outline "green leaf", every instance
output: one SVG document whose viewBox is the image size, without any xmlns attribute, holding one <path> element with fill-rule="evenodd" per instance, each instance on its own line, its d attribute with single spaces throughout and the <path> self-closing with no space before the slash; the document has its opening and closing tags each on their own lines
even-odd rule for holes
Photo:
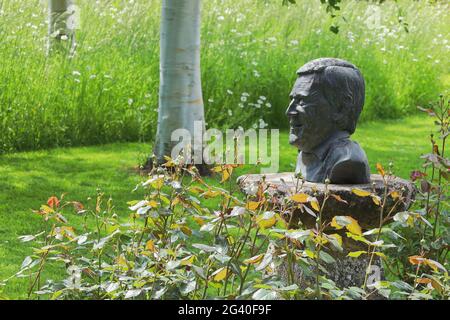
<svg viewBox="0 0 450 320">
<path fill-rule="evenodd" d="M 124 298 L 126 299 L 130 299 L 138 296 L 142 293 L 142 290 L 140 289 L 131 289 L 133 290 L 128 290 L 126 293 Z"/>
<path fill-rule="evenodd" d="M 252 299 L 257 300 L 274 300 L 278 298 L 278 295 L 276 291 L 264 289 L 259 289 L 252 295 Z"/>
<path fill-rule="evenodd" d="M 194 265 L 192 266 L 194 271 L 194 272 L 204 280 L 206 280 L 206 276 L 204 270 L 200 267 Z"/>
<path fill-rule="evenodd" d="M 412 286 L 405 282 L 400 280 L 398 280 L 391 283 L 392 285 L 393 286 L 399 289 L 409 293 L 413 291 L 415 289 Z"/>
<path fill-rule="evenodd" d="M 196 244 L 191 245 L 195 248 L 199 249 L 206 252 L 213 252 L 217 251 L 217 248 L 215 247 L 210 246 L 198 243 Z"/>
<path fill-rule="evenodd" d="M 273 257 L 271 253 L 266 253 L 262 261 L 255 269 L 257 271 L 261 271 L 265 269 L 271 262 Z"/>
<path fill-rule="evenodd" d="M 59 290 L 55 292 L 54 293 L 51 297 L 50 300 L 57 300 L 59 296 L 60 297 L 64 292 L 64 290 Z"/>
<path fill-rule="evenodd" d="M 27 256 L 23 261 L 21 267 L 21 269 L 23 269 L 29 266 L 33 261 L 31 257 L 29 256 Z"/>
<path fill-rule="evenodd" d="M 346 256 L 350 257 L 354 257 L 357 258 L 363 254 L 367 254 L 367 251 L 353 251 L 355 252 L 351 252 Z"/>
<path fill-rule="evenodd" d="M 326 263 L 328 264 L 335 263 L 336 261 L 332 256 L 327 253 L 323 251 L 320 251 L 319 255 L 321 259 L 322 260 Z"/>
<path fill-rule="evenodd" d="M 298 288 L 299 288 L 297 284 L 294 284 L 292 285 L 280 288 L 277 289 L 280 291 L 291 291 L 298 290 Z"/>
<path fill-rule="evenodd" d="M 385 254 L 381 252 L 374 252 L 374 254 L 386 260 L 387 258 Z"/>
</svg>

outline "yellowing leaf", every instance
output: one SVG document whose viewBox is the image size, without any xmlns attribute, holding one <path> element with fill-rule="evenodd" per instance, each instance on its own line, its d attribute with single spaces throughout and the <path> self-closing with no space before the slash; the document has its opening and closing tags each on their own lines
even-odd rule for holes
<svg viewBox="0 0 450 320">
<path fill-rule="evenodd" d="M 154 241 L 150 240 L 148 242 L 147 240 L 146 247 L 145 246 L 146 250 L 148 250 L 152 252 L 155 252 L 156 250 L 154 243 Z"/>
<path fill-rule="evenodd" d="M 121 255 L 116 258 L 116 263 L 119 265 L 123 266 L 127 266 L 127 261 L 123 255 Z"/>
<path fill-rule="evenodd" d="M 355 219 L 351 217 L 346 217 L 352 222 L 346 226 L 347 230 L 351 233 L 361 236 L 362 235 L 362 231 L 361 228 L 358 223 Z"/>
<path fill-rule="evenodd" d="M 431 283 L 431 279 L 427 278 L 420 278 L 416 279 L 416 282 L 422 284 L 426 284 Z"/>
<path fill-rule="evenodd" d="M 169 156 L 164 156 L 164 157 L 167 162 L 164 164 L 163 165 L 163 166 L 168 167 L 174 167 L 176 165 L 172 158 L 168 157 Z"/>
<path fill-rule="evenodd" d="M 446 268 L 443 265 L 436 261 L 429 259 L 425 259 L 425 264 L 429 266 L 436 272 L 439 270 L 437 269 L 439 269 L 444 272 L 447 272 Z"/>
<path fill-rule="evenodd" d="M 318 201 L 314 199 L 310 202 L 311 207 L 318 212 L 320 211 L 320 207 Z"/>
<path fill-rule="evenodd" d="M 290 199 L 298 203 L 307 203 L 308 201 L 309 195 L 304 193 L 299 193 L 301 194 L 296 194 L 290 197 Z"/>
<path fill-rule="evenodd" d="M 331 194 L 331 196 L 339 202 L 342 202 L 348 204 L 348 203 L 347 201 L 342 199 L 339 195 Z"/>
<path fill-rule="evenodd" d="M 349 224 L 350 222 L 350 221 L 347 216 L 334 216 L 331 222 L 331 226 L 336 229 L 339 230 L 343 228 Z"/>
<path fill-rule="evenodd" d="M 400 196 L 399 192 L 397 191 L 392 191 L 390 194 L 391 197 L 395 200 L 399 198 Z"/>
<path fill-rule="evenodd" d="M 340 246 L 342 246 L 343 243 L 342 236 L 338 234 L 332 234 L 328 236 L 331 237 L 335 238 Z"/>
<path fill-rule="evenodd" d="M 371 193 L 367 191 L 359 189 L 352 189 L 352 192 L 356 195 L 360 197 L 366 197 L 371 195 Z"/>
<path fill-rule="evenodd" d="M 340 225 L 336 222 L 336 221 L 335 217 L 334 216 L 330 225 L 337 230 L 340 230 L 344 227 Z"/>
<path fill-rule="evenodd" d="M 214 281 L 219 282 L 223 280 L 227 277 L 228 272 L 228 268 L 224 267 L 223 267 L 219 269 L 212 274 Z"/>
<path fill-rule="evenodd" d="M 363 254 L 367 253 L 367 251 L 357 251 L 353 252 L 348 253 L 348 255 L 346 256 L 351 257 L 357 258 Z"/>
<path fill-rule="evenodd" d="M 314 242 L 319 243 L 317 244 L 321 243 L 319 244 L 324 245 L 327 243 L 328 243 L 328 239 L 325 237 L 317 235 L 313 238 Z"/>
<path fill-rule="evenodd" d="M 259 227 L 265 229 L 271 228 L 271 227 L 275 225 L 277 221 L 276 216 L 274 212 L 266 212 L 262 215 L 258 216 L 256 221 Z"/>
<path fill-rule="evenodd" d="M 362 232 L 361 228 L 358 223 L 355 219 L 349 216 L 336 216 L 332 218 L 331 226 L 339 230 L 345 227 L 350 233 L 361 236 Z"/>
<path fill-rule="evenodd" d="M 415 255 L 416 256 L 410 256 L 409 258 L 409 262 L 414 265 L 418 265 L 424 263 L 424 264 L 429 266 L 430 267 L 436 272 L 440 269 L 441 271 L 446 272 L 447 272 L 446 268 L 441 264 L 438 262 L 431 259 L 425 258 L 424 257 Z"/>
<path fill-rule="evenodd" d="M 251 201 L 246 204 L 246 209 L 253 211 L 257 209 L 259 207 L 260 203 L 261 202 L 257 202 Z"/>
<path fill-rule="evenodd" d="M 197 186 L 193 186 L 189 188 L 189 192 L 190 191 L 197 194 L 206 192 L 201 188 Z"/>
<path fill-rule="evenodd" d="M 179 197 L 175 197 L 172 201 L 172 206 L 174 206 L 178 204 L 179 202 L 180 204 L 180 198 Z"/>
<path fill-rule="evenodd" d="M 192 235 L 192 230 L 188 227 L 183 225 L 183 226 L 180 227 L 180 229 L 185 235 L 190 236 Z"/>
<path fill-rule="evenodd" d="M 373 195 L 371 197 L 374 203 L 378 206 L 382 205 L 381 204 L 381 200 L 380 197 Z"/>
<path fill-rule="evenodd" d="M 220 193 L 222 192 L 218 191 L 208 190 L 208 191 L 202 194 L 202 198 L 203 197 L 206 199 L 210 198 L 214 198 L 222 194 Z"/>
<path fill-rule="evenodd" d="M 42 205 L 41 208 L 40 207 L 42 213 L 45 214 L 49 214 L 54 212 L 54 210 L 48 206 L 46 205 Z"/>
<path fill-rule="evenodd" d="M 191 266 L 193 263 L 195 259 L 195 256 L 193 255 L 187 257 L 182 259 L 180 264 L 183 266 Z"/>
<path fill-rule="evenodd" d="M 154 208 L 158 207 L 158 203 L 154 200 L 151 200 L 147 202 L 147 205 L 153 208 Z"/>
<path fill-rule="evenodd" d="M 232 167 L 226 167 L 222 172 L 222 178 L 221 183 L 225 182 L 226 181 L 230 178 L 232 171 Z"/>
<path fill-rule="evenodd" d="M 315 259 L 316 255 L 315 253 L 309 250 L 305 250 L 304 252 L 306 255 L 308 257 L 312 259 Z"/>
<path fill-rule="evenodd" d="M 384 259 L 387 259 L 386 255 L 384 253 L 380 252 L 374 252 L 374 254 Z"/>
<path fill-rule="evenodd" d="M 170 200 L 165 196 L 161 194 L 160 193 L 159 197 L 164 203 L 169 204 L 170 204 Z"/>
<path fill-rule="evenodd" d="M 348 237 L 356 241 L 362 242 L 366 244 L 367 245 L 371 245 L 371 242 L 366 239 L 362 236 L 354 234 L 350 232 L 348 232 L 346 233 L 347 237 Z"/>
<path fill-rule="evenodd" d="M 264 255 L 265 254 L 261 254 L 256 256 L 255 256 L 251 258 L 247 259 L 242 262 L 245 264 L 256 264 L 258 263 L 263 259 Z"/>
<path fill-rule="evenodd" d="M 421 256 L 414 255 L 416 256 L 411 256 L 408 258 L 410 263 L 413 265 L 417 265 L 422 263 L 424 262 L 424 258 Z"/>
<path fill-rule="evenodd" d="M 194 221 L 199 225 L 201 226 L 205 224 L 205 222 L 201 217 L 197 216 L 193 216 Z"/>
<path fill-rule="evenodd" d="M 160 177 L 162 178 L 159 178 L 152 182 L 151 185 L 152 187 L 158 190 L 160 190 L 164 184 L 164 178 Z"/>
<path fill-rule="evenodd" d="M 433 288 L 437 290 L 441 293 L 442 293 L 443 287 L 441 283 L 435 279 L 432 279 L 431 284 Z"/>
<path fill-rule="evenodd" d="M 385 176 L 385 172 L 383 166 L 379 163 L 377 163 L 376 166 L 378 172 L 381 176 Z"/>
</svg>

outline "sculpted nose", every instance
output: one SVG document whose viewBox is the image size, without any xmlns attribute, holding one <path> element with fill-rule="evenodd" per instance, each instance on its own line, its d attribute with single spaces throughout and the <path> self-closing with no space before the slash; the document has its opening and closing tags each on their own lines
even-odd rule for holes
<svg viewBox="0 0 450 320">
<path fill-rule="evenodd" d="M 286 111 L 286 115 L 289 116 L 294 116 L 298 114 L 298 112 L 296 108 L 297 103 L 296 103 L 295 99 L 292 99 Z"/>
</svg>

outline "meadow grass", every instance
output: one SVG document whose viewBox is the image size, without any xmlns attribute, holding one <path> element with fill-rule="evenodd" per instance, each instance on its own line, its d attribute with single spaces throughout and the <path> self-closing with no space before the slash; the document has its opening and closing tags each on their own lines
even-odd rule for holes
<svg viewBox="0 0 450 320">
<path fill-rule="evenodd" d="M 141 143 L 116 143 L 97 147 L 83 147 L 16 153 L 0 156 L 0 281 L 6 278 L 18 271 L 24 258 L 33 252 L 28 244 L 19 242 L 18 236 L 37 233 L 45 226 L 41 217 L 33 213 L 31 209 L 38 209 L 51 196 L 66 193 L 65 199 L 92 205 L 98 192 L 103 192 L 106 198 L 111 197 L 115 206 L 115 211 L 125 220 L 131 212 L 127 208 L 127 201 L 142 199 L 142 191 L 132 192 L 133 188 L 143 179 L 135 169 L 142 160 L 142 156 L 147 154 L 152 146 Z M 411 171 L 420 168 L 422 161 L 418 156 L 429 151 L 429 135 L 433 128 L 432 119 L 416 116 L 394 121 L 368 122 L 359 127 L 354 137 L 365 150 L 368 156 L 372 172 L 376 172 L 375 166 L 378 161 L 386 167 L 392 161 L 395 174 L 407 179 Z M 282 132 L 280 136 L 280 171 L 292 171 L 296 160 L 296 150 L 287 144 L 288 132 Z M 9 298 L 25 298 L 29 279 L 14 279 L 5 287 L 0 287 L 0 297 Z M 44 279 L 61 275 L 62 271 L 53 267 L 44 272 Z M 75 227 L 81 227 L 83 219 L 74 214 L 66 216 Z M 236 171 L 234 179 L 239 175 L 255 169 L 248 165 Z M 209 207 L 213 207 L 218 203 L 216 199 L 203 203 Z M 218 184 L 216 178 L 206 178 L 208 183 Z"/>
<path fill-rule="evenodd" d="M 446 2 L 416 1 L 387 1 L 379 7 L 370 6 L 367 1 L 345 0 L 339 17 L 333 22 L 318 1 L 298 1 L 298 5 L 280 6 L 281 0 L 209 0 L 204 2 L 202 16 L 202 72 L 206 117 L 209 126 L 258 126 L 267 123 L 273 128 L 286 128 L 284 111 L 297 68 L 309 60 L 325 56 L 344 58 L 356 64 L 365 76 L 367 84 L 367 99 L 362 119 L 393 118 L 415 112 L 415 106 L 430 102 L 449 85 L 449 6 Z M 45 0 L 19 1 L 5 0 L 0 2 L 0 153 L 56 147 L 88 145 L 130 141 L 153 142 L 156 127 L 159 74 L 159 22 L 161 1 L 136 0 L 132 1 L 79 1 L 81 12 L 81 29 L 77 31 L 78 49 L 73 59 L 57 54 L 47 57 L 45 48 L 47 27 Z M 327 30 L 336 21 L 341 31 L 336 35 Z M 379 21 L 373 19 L 373 7 L 379 9 Z"/>
</svg>

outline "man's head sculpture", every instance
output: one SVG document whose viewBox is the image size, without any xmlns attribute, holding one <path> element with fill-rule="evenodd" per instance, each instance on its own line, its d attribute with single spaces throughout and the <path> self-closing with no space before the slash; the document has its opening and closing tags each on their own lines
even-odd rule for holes
<svg viewBox="0 0 450 320">
<path fill-rule="evenodd" d="M 341 59 L 327 58 L 320 58 L 306 64 L 297 71 L 298 78 L 290 95 L 291 102 L 286 112 L 290 122 L 290 133 L 289 142 L 298 148 L 299 152 L 296 169 L 296 173 L 301 175 L 306 181 L 324 183 L 327 179 L 334 184 L 362 184 L 370 182 L 370 173 L 366 154 L 358 144 L 348 139 L 355 131 L 357 122 L 364 105 L 365 95 L 365 84 L 362 74 L 354 65 Z"/>
</svg>

